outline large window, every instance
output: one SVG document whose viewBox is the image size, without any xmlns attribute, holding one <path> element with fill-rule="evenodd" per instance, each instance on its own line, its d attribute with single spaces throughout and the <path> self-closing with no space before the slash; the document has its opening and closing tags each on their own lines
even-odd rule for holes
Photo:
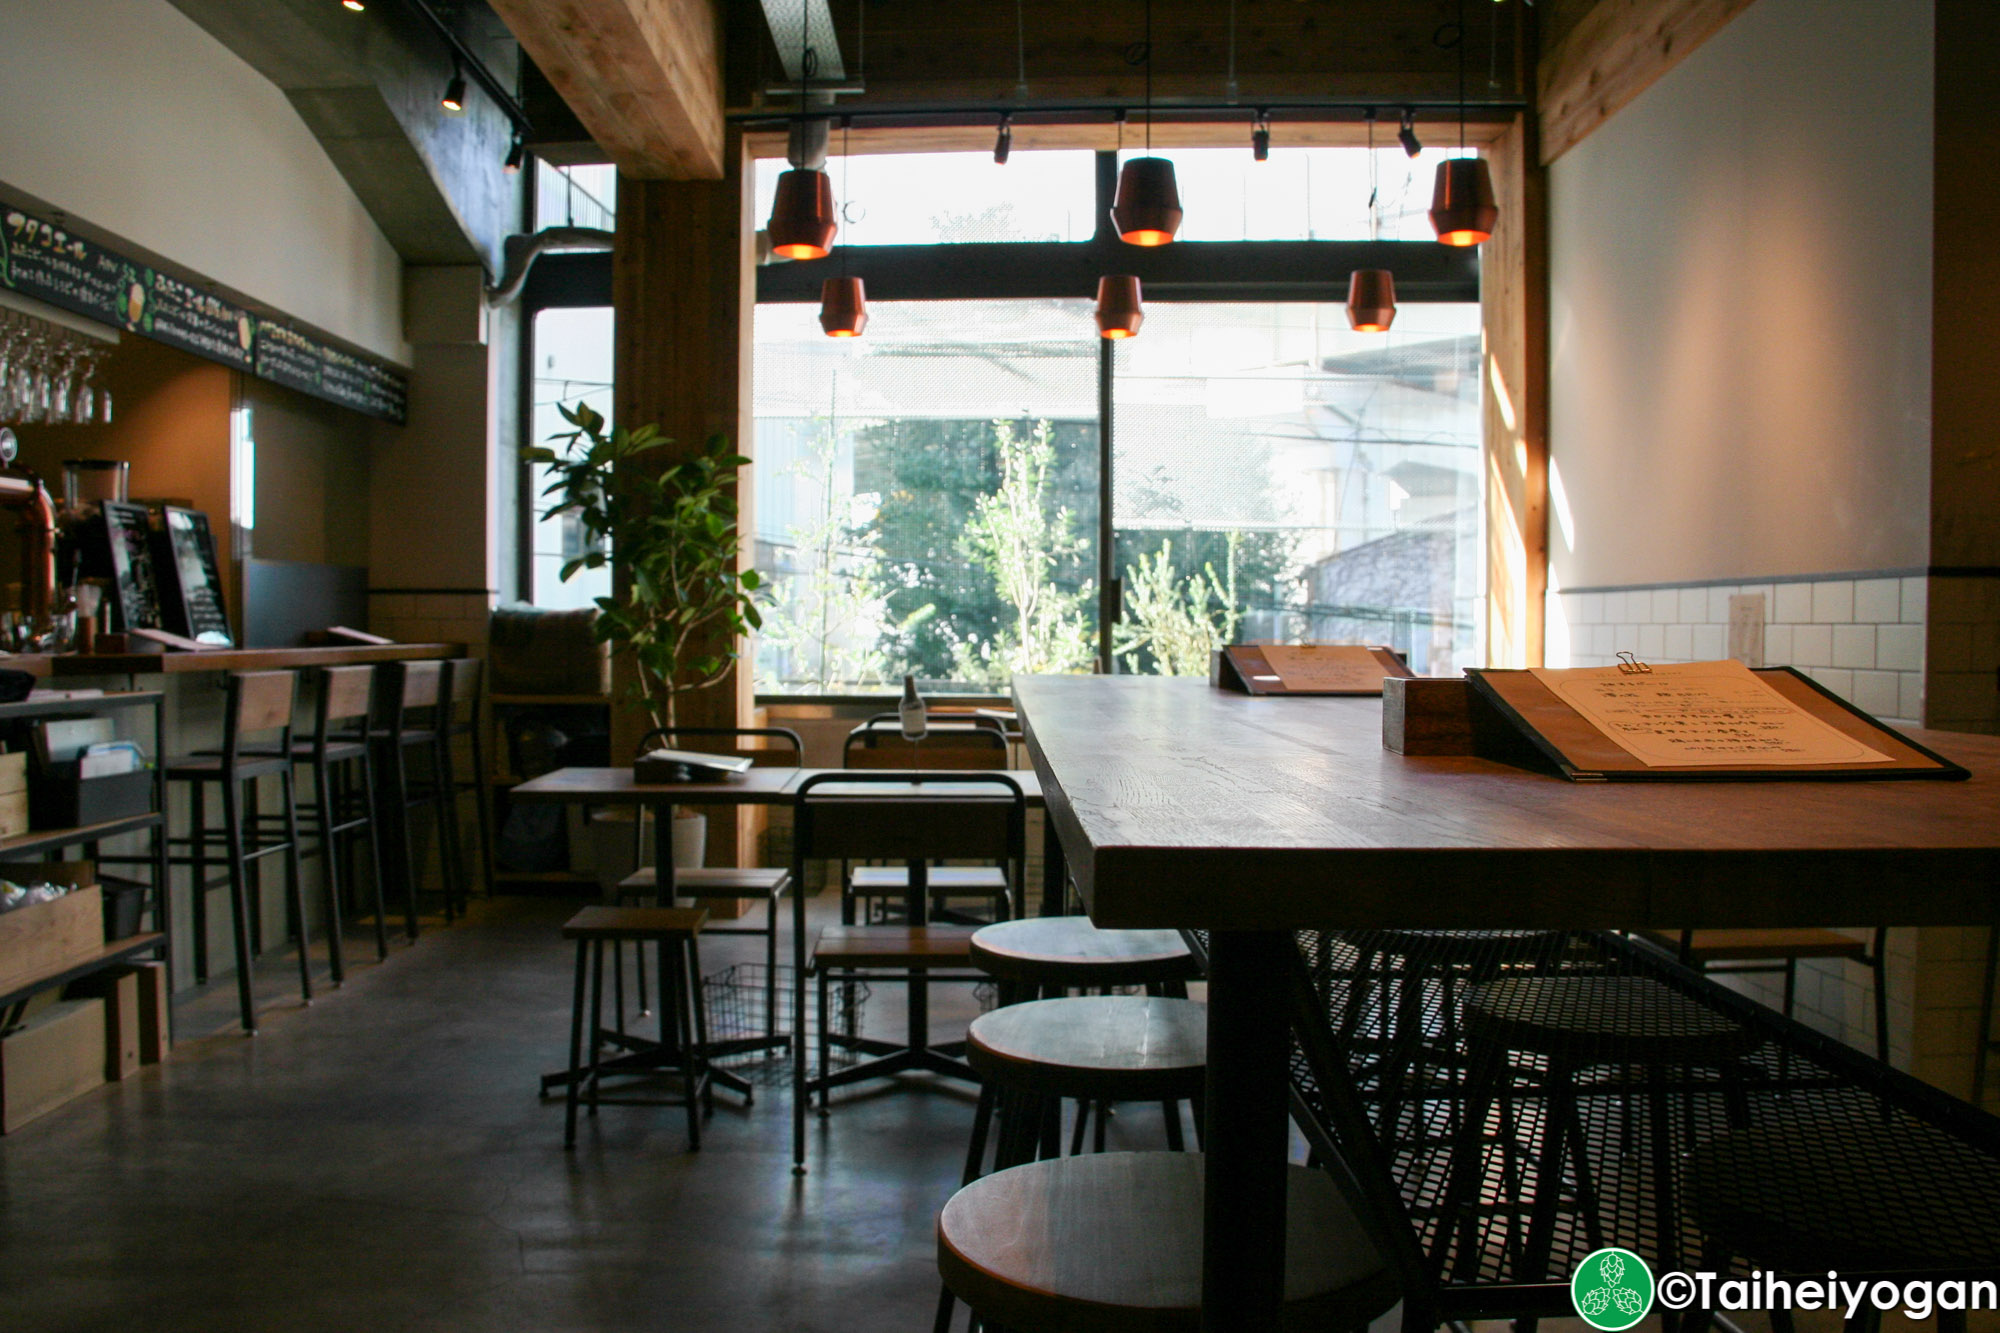
<svg viewBox="0 0 2000 1333">
<path fill-rule="evenodd" d="M 835 157 L 826 163 L 842 216 L 841 244 L 855 246 L 943 244 L 963 242 L 1067 242 L 1089 240 L 1094 227 L 1094 155 L 1090 150 L 1019 153 L 1001 168 L 985 153 L 945 153 Z M 779 175 L 789 166 L 783 159 L 760 159 L 756 165 L 755 218 L 769 217 Z"/>
<path fill-rule="evenodd" d="M 572 429 L 561 415 L 559 407 L 586 403 L 609 419 L 612 414 L 613 346 L 613 312 L 609 307 L 547 308 L 534 315 L 530 354 L 533 359 L 529 439 L 539 446 Z M 611 590 L 609 569 L 581 570 L 566 583 L 559 576 L 564 563 L 585 553 L 583 534 L 574 520 L 540 518 L 549 503 L 541 497 L 547 482 L 544 469 L 531 468 L 527 480 L 534 519 L 528 534 L 530 555 L 529 598 L 536 605 L 549 608 L 585 607 Z"/>
<path fill-rule="evenodd" d="M 755 330 L 757 563 L 772 587 L 757 656 L 758 690 L 819 693 L 882 685 L 906 673 L 976 689 L 1002 688 L 1015 671 L 1088 671 L 1095 659 L 1098 482 L 1097 351 L 1089 301 L 874 303 L 864 339 L 828 339 L 808 305 L 760 305 Z"/>
</svg>

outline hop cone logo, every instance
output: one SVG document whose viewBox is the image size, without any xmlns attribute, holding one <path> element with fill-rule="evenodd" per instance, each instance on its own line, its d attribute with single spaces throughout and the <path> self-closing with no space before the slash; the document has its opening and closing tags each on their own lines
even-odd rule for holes
<svg viewBox="0 0 2000 1333">
<path fill-rule="evenodd" d="M 1587 1256 L 1574 1273 L 1571 1285 L 1573 1303 L 1579 1315 L 1594 1328 L 1614 1333 L 1638 1323 L 1653 1305 L 1654 1281 L 1645 1261 L 1629 1250 L 1606 1248 Z"/>
</svg>

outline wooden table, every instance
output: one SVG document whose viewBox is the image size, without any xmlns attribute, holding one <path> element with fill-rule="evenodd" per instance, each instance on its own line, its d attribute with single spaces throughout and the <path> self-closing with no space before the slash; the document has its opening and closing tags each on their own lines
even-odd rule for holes
<svg viewBox="0 0 2000 1333">
<path fill-rule="evenodd" d="M 1911 736 L 1973 771 L 1968 782 L 1911 781 L 1582 784 L 1477 758 L 1403 758 L 1381 748 L 1379 698 L 1255 698 L 1218 691 L 1197 680 L 1132 677 L 1019 677 L 1014 684 L 1049 818 L 1092 918 L 1099 926 L 1206 928 L 1211 934 L 1204 1328 L 1274 1328 L 1283 1271 L 1283 1175 L 1287 1138 L 1284 977 L 1290 928 L 1595 928 L 1844 925 L 1986 925 L 2000 922 L 2000 738 L 1913 730 Z"/>
</svg>

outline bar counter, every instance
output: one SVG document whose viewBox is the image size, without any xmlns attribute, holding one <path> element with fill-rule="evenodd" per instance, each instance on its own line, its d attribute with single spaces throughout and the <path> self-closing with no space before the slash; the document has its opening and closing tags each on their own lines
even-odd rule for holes
<svg viewBox="0 0 2000 1333">
<path fill-rule="evenodd" d="M 223 649 L 195 652 L 96 654 L 22 654 L 0 657 L 0 667 L 26 671 L 40 678 L 64 678 L 289 669 L 412 660 L 439 660 L 465 655 L 465 646 L 453 643 L 388 644 L 256 649 Z"/>
</svg>

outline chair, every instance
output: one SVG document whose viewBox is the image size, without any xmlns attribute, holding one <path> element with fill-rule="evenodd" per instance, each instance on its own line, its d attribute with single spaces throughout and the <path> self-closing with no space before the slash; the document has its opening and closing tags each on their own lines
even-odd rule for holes
<svg viewBox="0 0 2000 1333">
<path fill-rule="evenodd" d="M 219 753 L 182 756 L 166 760 L 166 780 L 188 786 L 192 800 L 188 836 L 169 840 L 190 850 L 169 861 L 193 867 L 193 926 L 196 981 L 205 982 L 208 976 L 207 909 L 211 848 L 221 845 L 230 895 L 241 1022 L 245 1033 L 256 1032 L 251 961 L 261 938 L 260 873 L 254 886 L 249 871 L 269 855 L 284 854 L 287 907 L 297 942 L 302 1000 L 311 1003 L 312 989 L 307 924 L 299 877 L 299 839 L 291 752 L 296 676 L 295 671 L 233 672 L 226 679 L 222 749 Z M 281 787 L 283 835 L 267 839 L 255 814 L 257 781 L 277 776 Z M 221 829 L 209 827 L 205 796 L 211 783 L 219 789 L 223 816 Z M 274 733 L 276 743 L 260 748 L 252 738 Z"/>
<path fill-rule="evenodd" d="M 1886 929 L 1877 927 L 1866 942 L 1839 931 L 1814 928 L 1790 929 L 1711 929 L 1640 933 L 1643 939 L 1674 954 L 1681 963 L 1700 971 L 1726 975 L 1782 973 L 1784 979 L 1782 1013 L 1793 1017 L 1797 967 L 1801 960 L 1846 960 L 1868 967 L 1872 974 L 1877 1060 L 1888 1063 L 1886 952 Z"/>
<path fill-rule="evenodd" d="M 1002 862 L 1010 886 L 1019 884 L 1024 862 L 1026 801 L 1020 785 L 1005 773 L 869 772 L 812 774 L 798 785 L 794 810 L 793 879 L 803 884 L 807 860 L 905 860 L 911 867 L 911 900 L 920 915 L 929 900 L 924 874 L 931 859 L 988 857 Z M 806 977 L 808 973 L 803 895 L 794 895 L 794 956 L 797 975 L 794 1015 L 794 1172 L 804 1173 L 805 1121 L 811 1095 L 864 1079 L 918 1070 L 969 1079 L 975 1076 L 957 1057 L 963 1044 L 930 1042 L 927 986 L 939 974 L 977 980 L 969 967 L 970 933 L 957 938 L 938 935 L 922 920 L 899 927 L 844 926 L 824 932 L 810 966 L 824 975 L 866 975 L 909 982 L 909 1044 L 901 1047 L 856 1036 L 844 1043 L 876 1058 L 836 1073 L 824 1068 L 810 1080 L 806 1070 Z"/>
<path fill-rule="evenodd" d="M 901 736 L 899 714 L 880 712 L 852 730 L 843 744 L 843 768 L 856 769 L 991 771 L 1007 768 L 1008 738 L 997 718 L 929 715 L 925 740 L 912 743 Z M 958 915 L 947 906 L 953 898 L 979 898 L 988 901 L 988 920 L 1006 920 L 1017 912 L 1004 871 L 998 866 L 934 866 L 927 869 L 932 915 L 964 924 L 980 924 L 980 919 Z M 885 904 L 901 900 L 906 917 L 910 873 L 905 865 L 842 866 L 842 924 L 853 925 L 863 913 L 871 923 L 888 919 Z"/>
<path fill-rule="evenodd" d="M 587 1102 L 594 1117 L 599 1104 L 663 1105 L 658 1099 L 603 1097 L 600 1086 L 605 1070 L 603 1059 L 603 946 L 631 942 L 657 945 L 661 959 L 659 1046 L 648 1053 L 644 1069 L 636 1072 L 628 1062 L 619 1071 L 655 1075 L 666 1070 L 680 1073 L 691 1151 L 700 1149 L 700 1114 L 712 1110 L 713 1095 L 706 1055 L 707 1025 L 702 999 L 697 940 L 707 913 L 702 909 L 588 907 L 579 912 L 563 926 L 563 936 L 577 943 L 571 1018 L 569 1070 L 565 1079 L 565 1148 L 574 1147 L 578 1105 Z M 587 978 L 589 994 L 587 1059 L 585 1049 L 585 995 Z"/>
<path fill-rule="evenodd" d="M 793 889 L 794 879 L 789 869 L 750 867 L 676 868 L 673 873 L 673 897 L 706 901 L 757 899 L 765 904 L 763 926 L 709 926 L 708 933 L 761 935 L 765 938 L 766 1038 L 776 1039 L 777 913 L 782 898 Z M 681 749 L 681 742 L 726 739 L 736 743 L 727 750 L 773 766 L 802 767 L 804 748 L 800 735 L 788 728 L 733 728 L 683 727 L 654 729 L 641 737 L 636 751 L 643 754 L 654 742 Z M 639 897 L 660 899 L 657 867 L 645 865 L 644 817 L 642 810 L 637 829 L 639 869 L 618 884 L 620 903 Z M 645 1008 L 645 977 L 642 960 L 639 972 L 640 1003 Z M 754 749 L 742 743 L 751 741 L 776 742 Z"/>
<path fill-rule="evenodd" d="M 461 823 L 457 816 L 457 797 L 469 789 L 476 798 L 475 824 L 479 833 L 481 856 L 481 883 L 487 898 L 494 893 L 494 853 L 490 773 L 485 754 L 481 714 L 485 664 L 477 657 L 451 659 L 444 664 L 440 686 L 439 718 L 435 741 L 438 751 L 434 763 L 451 798 L 451 817 L 448 824 L 454 859 L 459 866 L 461 909 L 467 895 L 464 880 L 466 865 L 461 838 Z M 462 779 L 457 776 L 454 742 L 461 737 L 466 739 L 473 768 L 472 776 Z"/>
<path fill-rule="evenodd" d="M 409 814 L 429 806 L 436 822 L 439 870 L 448 922 L 453 916 L 454 886 L 462 881 L 451 826 L 455 818 L 452 790 L 440 765 L 438 735 L 447 724 L 445 664 L 435 661 L 404 661 L 384 664 L 378 677 L 377 722 L 369 733 L 377 751 L 376 771 L 380 786 L 381 813 L 390 836 L 393 871 L 403 886 L 408 939 L 418 938 L 420 867 Z M 412 774 L 411 753 L 423 766 Z"/>
</svg>

